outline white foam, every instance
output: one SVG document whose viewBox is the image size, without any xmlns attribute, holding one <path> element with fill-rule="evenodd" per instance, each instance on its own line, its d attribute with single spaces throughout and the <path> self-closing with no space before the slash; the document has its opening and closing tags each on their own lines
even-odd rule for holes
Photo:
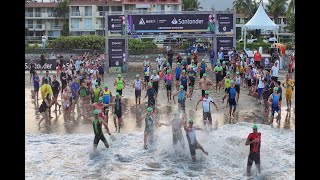
<svg viewBox="0 0 320 180">
<path fill-rule="evenodd" d="M 246 179 L 246 168 L 247 158 L 249 151 L 249 146 L 245 146 L 245 142 L 246 138 L 252 131 L 250 123 L 241 123 L 234 125 L 226 125 L 208 134 L 201 131 L 197 131 L 197 139 L 209 153 L 207 157 L 199 150 L 196 151 L 197 162 L 193 163 L 191 159 L 188 146 L 177 155 L 172 148 L 172 136 L 171 127 L 161 127 L 157 130 L 158 138 L 156 144 L 147 151 L 143 149 L 143 132 L 135 132 L 127 134 L 115 134 L 116 140 L 111 142 L 107 134 L 105 135 L 111 145 L 111 149 L 106 149 L 100 141 L 98 148 L 99 153 L 95 154 L 92 153 L 93 134 L 45 134 L 39 135 L 27 133 L 25 137 L 26 141 L 26 156 L 25 161 L 26 179 L 42 179 L 46 178 L 61 179 L 104 179 L 108 178 L 113 179 L 125 178 L 130 179 L 174 179 L 194 177 L 198 179 Z M 262 135 L 261 154 L 261 159 L 262 173 L 258 179 L 295 179 L 295 135 L 294 131 L 273 128 L 265 125 L 258 125 L 260 131 Z M 252 172 L 256 174 L 256 169 L 253 164 Z"/>
</svg>

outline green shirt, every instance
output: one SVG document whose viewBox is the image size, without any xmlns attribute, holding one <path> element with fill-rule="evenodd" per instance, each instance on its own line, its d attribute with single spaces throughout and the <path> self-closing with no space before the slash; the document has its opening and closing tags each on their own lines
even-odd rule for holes
<svg viewBox="0 0 320 180">
<path fill-rule="evenodd" d="M 94 131 L 95 136 L 96 135 L 103 134 L 101 122 L 100 124 L 99 119 L 94 119 L 92 122 L 93 127 Z"/>
</svg>

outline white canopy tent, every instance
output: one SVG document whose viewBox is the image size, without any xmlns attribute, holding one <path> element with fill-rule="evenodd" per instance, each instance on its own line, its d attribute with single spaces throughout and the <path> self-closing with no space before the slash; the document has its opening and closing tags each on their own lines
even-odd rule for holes
<svg viewBox="0 0 320 180">
<path fill-rule="evenodd" d="M 274 30 L 278 40 L 278 26 L 269 18 L 264 9 L 261 2 L 256 12 L 252 18 L 243 26 L 244 36 L 244 50 L 246 50 L 246 31 L 248 30 L 259 29 L 270 30 Z"/>
</svg>

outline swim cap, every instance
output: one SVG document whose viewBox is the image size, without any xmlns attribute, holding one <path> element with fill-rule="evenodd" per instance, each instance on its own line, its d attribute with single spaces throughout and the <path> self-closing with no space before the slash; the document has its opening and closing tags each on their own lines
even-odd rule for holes
<svg viewBox="0 0 320 180">
<path fill-rule="evenodd" d="M 158 54 L 158 56 L 161 56 L 161 54 Z"/>
<path fill-rule="evenodd" d="M 147 110 L 149 112 L 153 111 L 153 108 L 152 107 L 148 107 Z"/>
<path fill-rule="evenodd" d="M 230 75 L 230 72 L 228 70 L 227 75 Z"/>
<path fill-rule="evenodd" d="M 136 77 L 139 77 L 139 74 L 136 74 Z"/>
<path fill-rule="evenodd" d="M 167 73 L 170 73 L 170 70 L 167 70 Z"/>
<path fill-rule="evenodd" d="M 146 73 L 145 71 L 145 75 L 148 75 L 147 71 Z"/>
<path fill-rule="evenodd" d="M 120 96 L 119 92 L 116 92 L 116 96 Z"/>
<path fill-rule="evenodd" d="M 224 64 L 227 62 L 223 61 L 223 65 Z"/>
<path fill-rule="evenodd" d="M 102 101 L 104 99 L 101 97 L 99 97 L 99 101 Z"/>
<path fill-rule="evenodd" d="M 207 89 L 205 92 L 206 95 L 209 95 L 209 91 Z"/>
<path fill-rule="evenodd" d="M 153 73 L 156 74 L 158 72 L 155 70 L 153 70 Z"/>
<path fill-rule="evenodd" d="M 148 86 L 152 86 L 152 82 L 148 82 Z"/>
<path fill-rule="evenodd" d="M 278 91 L 278 87 L 274 87 L 273 89 L 275 92 Z"/>
<path fill-rule="evenodd" d="M 234 80 L 231 80 L 230 83 L 233 84 L 234 84 Z"/>
<path fill-rule="evenodd" d="M 239 71 L 236 71 L 236 74 L 239 74 Z"/>
<path fill-rule="evenodd" d="M 118 74 L 118 78 L 121 77 L 121 74 Z"/>
<path fill-rule="evenodd" d="M 181 84 L 179 88 L 182 89 L 185 87 L 182 85 Z"/>
<path fill-rule="evenodd" d="M 178 62 L 177 65 L 180 65 L 180 62 Z"/>
<path fill-rule="evenodd" d="M 203 75 L 203 77 L 206 77 L 207 76 L 205 72 Z"/>
<path fill-rule="evenodd" d="M 257 125 L 255 123 L 253 126 L 253 129 L 258 129 Z"/>
<path fill-rule="evenodd" d="M 104 87 L 107 88 L 108 88 L 108 84 L 105 84 Z"/>
<path fill-rule="evenodd" d="M 145 58 L 149 58 L 149 56 L 145 56 Z"/>
<path fill-rule="evenodd" d="M 95 82 L 95 86 L 98 86 L 100 84 L 97 82 Z"/>
<path fill-rule="evenodd" d="M 181 71 L 184 73 L 187 71 L 183 70 Z"/>
<path fill-rule="evenodd" d="M 99 113 L 99 112 L 96 108 L 93 112 L 94 115 L 98 115 Z"/>
<path fill-rule="evenodd" d="M 193 124 L 193 122 L 192 118 L 189 118 L 188 122 L 191 123 L 192 122 Z"/>
<path fill-rule="evenodd" d="M 191 60 L 191 62 L 194 62 L 194 60 Z"/>
<path fill-rule="evenodd" d="M 186 59 L 188 57 L 184 56 L 183 55 L 183 59 Z"/>
<path fill-rule="evenodd" d="M 202 62 L 204 62 L 204 59 L 202 59 Z"/>
<path fill-rule="evenodd" d="M 188 57 L 190 54 L 191 53 L 188 53 Z"/>
<path fill-rule="evenodd" d="M 168 64 L 167 62 L 167 66 L 170 66 L 169 62 Z"/>
</svg>

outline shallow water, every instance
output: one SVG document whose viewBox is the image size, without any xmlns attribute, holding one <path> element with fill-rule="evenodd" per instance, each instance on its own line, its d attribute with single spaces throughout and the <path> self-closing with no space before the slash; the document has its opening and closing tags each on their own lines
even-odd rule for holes
<svg viewBox="0 0 320 180">
<path fill-rule="evenodd" d="M 234 122 L 237 124 L 228 124 L 228 109 L 221 102 L 224 93 L 216 93 L 212 89 L 210 95 L 219 106 L 219 111 L 213 110 L 212 113 L 214 130 L 208 134 L 202 131 L 197 131 L 197 139 L 210 154 L 206 157 L 201 151 L 197 150 L 197 162 L 192 162 L 188 147 L 181 149 L 179 145 L 177 155 L 172 147 L 172 132 L 170 127 L 161 127 L 157 130 L 158 140 L 149 150 L 143 150 L 143 137 L 145 110 L 147 105 L 146 100 L 140 105 L 135 105 L 134 92 L 132 88 L 125 87 L 123 101 L 125 105 L 123 116 L 124 125 L 120 133 L 113 133 L 115 129 L 111 115 L 109 119 L 109 127 L 116 140 L 111 142 L 109 136 L 105 135 L 111 145 L 111 149 L 106 149 L 100 142 L 97 155 L 92 152 L 93 134 L 91 121 L 78 116 L 77 109 L 71 119 L 66 119 L 61 112 L 52 112 L 53 117 L 50 122 L 43 122 L 39 128 L 37 124 L 41 116 L 38 111 L 38 104 L 31 97 L 32 86 L 29 82 L 29 74 L 25 76 L 26 86 L 25 90 L 26 98 L 25 104 L 26 156 L 25 161 L 26 179 L 295 179 L 295 116 L 293 110 L 286 112 L 285 102 L 282 102 L 282 119 L 279 127 L 274 121 L 274 127 L 261 124 L 265 120 L 261 114 L 263 106 L 256 103 L 254 98 L 247 96 L 247 92 L 242 88 Z M 258 123 L 259 130 L 262 134 L 261 156 L 262 168 L 262 174 L 258 176 L 246 177 L 246 166 L 249 147 L 244 145 L 246 138 L 251 131 L 252 123 Z M 157 102 L 160 121 L 169 123 L 178 105 L 167 101 L 165 91 L 161 88 Z M 187 116 L 193 118 L 196 126 L 203 127 L 201 103 L 195 112 L 196 103 L 202 91 L 196 90 L 192 100 L 187 99 L 186 104 Z M 104 80 L 113 85 L 116 74 L 107 74 Z M 136 72 L 130 72 L 122 76 L 131 83 Z M 111 85 L 110 90 L 115 93 L 115 87 Z M 255 165 L 251 171 L 256 174 Z M 144 98 L 145 91 L 141 94 Z M 293 97 L 293 108 L 295 102 Z"/>
</svg>

